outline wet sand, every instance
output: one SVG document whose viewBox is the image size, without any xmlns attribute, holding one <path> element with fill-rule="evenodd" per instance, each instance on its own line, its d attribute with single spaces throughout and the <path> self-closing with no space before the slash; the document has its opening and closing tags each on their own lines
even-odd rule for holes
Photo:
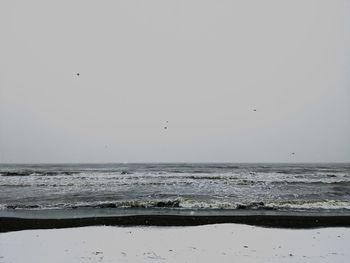
<svg viewBox="0 0 350 263">
<path fill-rule="evenodd" d="M 93 216 L 85 217 L 44 218 L 42 217 L 37 218 L 15 217 L 0 217 L 0 232 L 4 232 L 31 229 L 40 229 L 63 228 L 73 227 L 94 226 L 102 225 L 109 226 L 193 226 L 209 224 L 226 223 L 235 223 L 269 227 L 290 228 L 307 228 L 330 227 L 350 227 L 350 216 L 346 215 L 342 216 L 338 215 L 291 215 L 269 214 L 255 214 L 217 215 L 172 215 L 152 214 L 150 215 L 134 215 L 112 216 L 103 216 L 97 217 Z"/>
</svg>

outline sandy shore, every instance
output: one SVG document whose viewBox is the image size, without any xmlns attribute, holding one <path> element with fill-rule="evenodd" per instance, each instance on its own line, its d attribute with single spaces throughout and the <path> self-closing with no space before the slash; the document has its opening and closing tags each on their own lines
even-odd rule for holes
<svg viewBox="0 0 350 263">
<path fill-rule="evenodd" d="M 350 212 L 299 212 L 277 211 L 245 210 L 218 210 L 188 211 L 169 209 L 94 209 L 72 209 L 50 210 L 23 210 L 9 209 L 0 211 L 0 233 L 5 232 L 22 230 L 37 229 L 68 228 L 90 226 L 187 226 L 196 226 L 200 225 L 225 223 L 244 224 L 259 226 L 281 228 L 301 228 L 334 227 L 350 227 Z"/>
<path fill-rule="evenodd" d="M 350 242 L 350 228 L 326 228 L 297 230 L 293 229 L 286 229 L 266 228 L 235 224 L 218 224 L 213 225 L 182 227 L 117 227 L 105 226 L 42 230 L 29 230 L 5 233 L 0 233 L 0 262 L 24 263 L 87 262 L 345 262 L 349 262 L 350 256 L 349 246 Z"/>
</svg>

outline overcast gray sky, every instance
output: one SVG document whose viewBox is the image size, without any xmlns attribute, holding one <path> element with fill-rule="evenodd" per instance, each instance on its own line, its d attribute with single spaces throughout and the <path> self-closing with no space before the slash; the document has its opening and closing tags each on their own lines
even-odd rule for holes
<svg viewBox="0 0 350 263">
<path fill-rule="evenodd" d="M 303 0 L 209 1 L 203 0 L 153 1 L 64 1 L 11 1 L 0 1 L 0 162 L 163 162 L 167 161 L 222 162 L 350 162 L 350 0 Z"/>
</svg>

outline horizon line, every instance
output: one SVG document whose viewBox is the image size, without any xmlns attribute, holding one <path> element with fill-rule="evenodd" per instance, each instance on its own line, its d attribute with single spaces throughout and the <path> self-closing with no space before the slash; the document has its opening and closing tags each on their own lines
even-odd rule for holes
<svg viewBox="0 0 350 263">
<path fill-rule="evenodd" d="M 172 161 L 168 161 L 168 162 L 163 161 L 161 162 L 10 162 L 4 163 L 0 162 L 0 165 L 68 165 L 75 165 L 100 164 L 104 164 L 108 165 L 113 164 L 124 164 L 122 165 L 131 164 L 350 164 L 350 161 L 346 162 L 342 161 L 333 161 L 311 162 L 233 162 L 235 161 L 229 162 L 203 162 L 199 161 L 195 162 L 185 161 L 180 161 L 176 162 Z"/>
</svg>

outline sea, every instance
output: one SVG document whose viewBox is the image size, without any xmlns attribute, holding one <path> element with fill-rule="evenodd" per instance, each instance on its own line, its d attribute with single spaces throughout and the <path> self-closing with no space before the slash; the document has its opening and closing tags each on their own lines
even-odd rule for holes
<svg viewBox="0 0 350 263">
<path fill-rule="evenodd" d="M 135 210 L 144 212 L 149 210 L 161 212 L 170 211 L 231 211 L 253 211 L 257 212 L 266 211 L 323 212 L 342 213 L 350 211 L 350 164 L 275 164 L 261 163 L 251 164 L 223 163 L 160 163 L 134 164 L 124 163 L 122 164 L 37 164 L 33 165 L 7 164 L 0 164 L 0 211 L 56 210 L 63 211 L 84 209 L 124 211 Z"/>
</svg>

